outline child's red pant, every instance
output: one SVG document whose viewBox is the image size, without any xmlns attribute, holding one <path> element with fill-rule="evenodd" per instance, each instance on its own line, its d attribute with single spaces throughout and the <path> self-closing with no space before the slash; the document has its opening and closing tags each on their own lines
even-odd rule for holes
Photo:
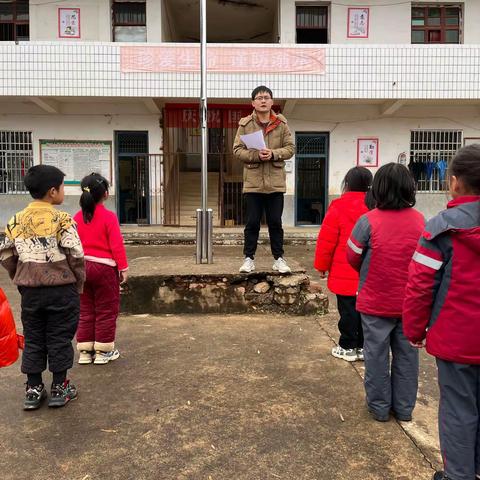
<svg viewBox="0 0 480 480">
<path fill-rule="evenodd" d="M 77 350 L 94 350 L 109 351 L 113 350 L 116 330 L 116 323 L 119 311 L 120 293 L 118 269 L 114 267 L 86 260 L 86 279 L 80 305 L 80 319 L 77 334 Z"/>
</svg>

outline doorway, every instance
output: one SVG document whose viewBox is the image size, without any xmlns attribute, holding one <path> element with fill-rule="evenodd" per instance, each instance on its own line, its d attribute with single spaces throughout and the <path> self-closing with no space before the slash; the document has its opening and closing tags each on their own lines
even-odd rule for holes
<svg viewBox="0 0 480 480">
<path fill-rule="evenodd" d="M 296 133 L 296 145 L 297 145 L 295 158 L 296 172 L 295 204 L 296 218 L 296 225 L 300 226 L 317 225 L 321 224 L 325 214 L 328 190 L 327 179 L 328 151 L 329 137 L 329 133 Z"/>
<path fill-rule="evenodd" d="M 164 154 L 165 216 L 168 225 L 195 225 L 195 211 L 201 203 L 201 137 L 199 107 L 194 104 L 167 104 L 165 109 L 164 136 Z M 209 106 L 207 118 L 208 132 L 208 207 L 214 210 L 214 225 L 225 226 L 243 225 L 243 206 L 242 199 L 243 165 L 233 157 L 232 147 L 240 118 L 249 115 L 252 109 L 250 105 L 214 104 Z"/>
<path fill-rule="evenodd" d="M 117 131 L 115 134 L 115 143 L 117 174 L 117 210 L 120 224 L 149 224 L 149 177 L 148 144 L 148 132 L 144 131 Z"/>
</svg>

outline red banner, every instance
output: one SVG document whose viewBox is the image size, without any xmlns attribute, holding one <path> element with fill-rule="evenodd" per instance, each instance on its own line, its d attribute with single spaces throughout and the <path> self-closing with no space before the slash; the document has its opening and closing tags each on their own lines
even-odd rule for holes
<svg viewBox="0 0 480 480">
<path fill-rule="evenodd" d="M 232 108 L 234 109 L 214 108 L 208 108 L 207 115 L 207 122 L 208 128 L 237 128 L 239 120 L 252 112 L 252 107 L 247 107 L 244 109 Z M 198 107 L 186 108 L 179 108 L 169 109 L 168 105 L 165 112 L 166 120 L 165 126 L 169 128 L 200 128 L 200 113 Z"/>
<path fill-rule="evenodd" d="M 212 46 L 207 48 L 207 71 L 212 72 L 235 73 L 253 73 L 257 72 L 283 74 L 325 74 L 325 48 L 253 46 L 246 45 L 241 47 L 216 47 Z M 148 72 L 152 73 L 171 72 L 198 72 L 200 68 L 200 46 L 194 46 L 162 45 L 163 46 L 128 46 L 120 47 L 122 73 Z"/>
</svg>

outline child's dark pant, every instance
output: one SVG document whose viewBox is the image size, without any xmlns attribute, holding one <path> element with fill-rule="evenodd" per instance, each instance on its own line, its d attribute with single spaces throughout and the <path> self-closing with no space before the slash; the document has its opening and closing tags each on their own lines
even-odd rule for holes
<svg viewBox="0 0 480 480">
<path fill-rule="evenodd" d="M 460 364 L 442 360 L 437 358 L 438 378 L 440 393 L 439 415 L 438 417 L 440 442 L 446 475 L 453 480 L 473 480 L 476 474 L 480 474 L 480 365 Z"/>
<path fill-rule="evenodd" d="M 29 287 L 20 287 L 23 331 L 25 338 L 25 348 L 23 353 L 21 371 L 26 374 L 35 374 L 43 372 L 46 368 L 48 358 L 48 367 L 51 372 L 62 372 L 71 368 L 73 364 L 74 351 L 72 346 L 72 342 L 78 325 L 80 308 L 79 295 L 75 284 L 62 286 L 42 287 L 33 288 Z"/>
<path fill-rule="evenodd" d="M 352 296 L 336 295 L 337 299 L 337 307 L 340 315 L 340 319 L 338 323 L 340 334 L 339 344 L 342 348 L 347 349 L 363 348 L 364 339 L 360 313 L 356 312 L 356 296 Z"/>
<path fill-rule="evenodd" d="M 403 416 L 410 416 L 415 406 L 418 386 L 419 357 L 418 350 L 411 346 L 404 335 L 401 320 L 397 318 L 378 317 L 369 315 L 361 314 L 364 336 L 365 386 L 368 408 L 378 415 L 388 415 L 391 409 L 396 413 Z M 391 368 L 389 359 L 390 349 L 392 353 Z"/>
</svg>

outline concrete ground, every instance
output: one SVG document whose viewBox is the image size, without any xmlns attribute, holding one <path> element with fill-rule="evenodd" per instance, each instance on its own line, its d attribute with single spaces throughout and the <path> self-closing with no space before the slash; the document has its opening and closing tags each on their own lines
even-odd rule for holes
<svg viewBox="0 0 480 480">
<path fill-rule="evenodd" d="M 393 421 L 383 424 L 371 420 L 366 412 L 362 380 L 362 363 L 349 364 L 333 358 L 329 353 L 338 335 L 336 327 L 338 316 L 332 301 L 330 314 L 320 318 L 240 315 L 203 316 L 190 315 L 157 317 L 146 315 L 119 318 L 117 343 L 122 355 L 119 360 L 105 366 L 75 365 L 70 375 L 79 388 L 79 398 L 64 409 L 50 410 L 45 406 L 35 413 L 21 410 L 24 378 L 19 372 L 19 363 L 0 371 L 2 433 L 0 437 L 0 479 L 63 479 L 90 480 L 103 479 L 230 479 L 300 479 L 429 480 L 439 461 L 436 428 L 437 389 L 435 368 L 430 358 L 422 355 L 419 401 L 411 424 Z M 130 258 L 150 256 L 184 256 L 186 262 L 194 262 L 193 246 L 128 247 Z M 285 255 L 304 265 L 312 275 L 313 246 L 289 246 Z M 0 284 L 6 291 L 19 319 L 19 297 L 2 270 Z M 238 257 L 238 247 L 216 247 L 214 254 L 219 257 Z M 266 248 L 260 247 L 258 255 L 268 256 Z"/>
</svg>

